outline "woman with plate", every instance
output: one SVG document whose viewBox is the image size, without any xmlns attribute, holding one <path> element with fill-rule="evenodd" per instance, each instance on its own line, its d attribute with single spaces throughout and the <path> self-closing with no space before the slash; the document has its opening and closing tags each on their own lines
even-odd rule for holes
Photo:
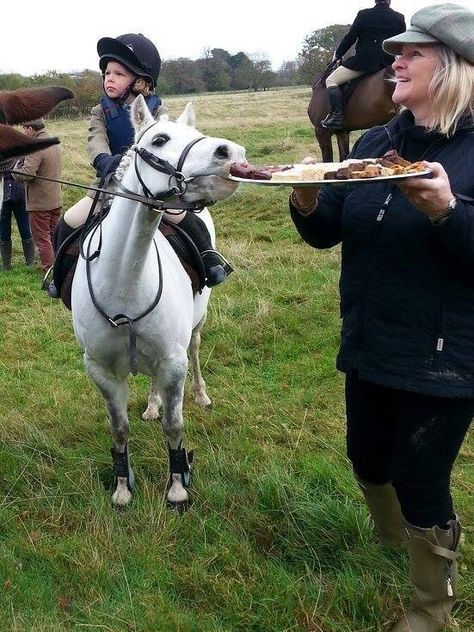
<svg viewBox="0 0 474 632">
<path fill-rule="evenodd" d="M 425 7 L 414 14 L 408 31 L 384 41 L 384 50 L 396 55 L 394 103 L 405 107 L 388 125 L 368 130 L 354 146 L 351 158 L 379 157 L 393 148 L 408 161 L 423 161 L 433 177 L 306 188 L 295 186 L 290 199 L 291 217 L 304 240 L 315 248 L 328 248 L 342 243 L 341 301 L 342 331 L 337 367 L 346 374 L 347 450 L 380 538 L 390 544 L 406 543 L 410 558 L 412 601 L 391 631 L 396 632 L 437 632 L 447 625 L 456 596 L 457 568 L 461 527 L 453 506 L 450 490 L 450 473 L 474 414 L 474 13 L 459 5 L 447 3 Z"/>
</svg>

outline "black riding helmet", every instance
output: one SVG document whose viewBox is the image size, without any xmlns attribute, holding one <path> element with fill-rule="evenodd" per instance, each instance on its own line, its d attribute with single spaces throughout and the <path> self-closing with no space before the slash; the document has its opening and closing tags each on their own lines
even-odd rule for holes
<svg viewBox="0 0 474 632">
<path fill-rule="evenodd" d="M 141 34 L 130 33 L 119 36 L 115 38 L 105 37 L 100 39 L 97 44 L 97 51 L 100 57 L 99 62 L 100 69 L 104 74 L 108 61 L 116 61 L 124 65 L 131 73 L 144 78 L 152 84 L 153 89 L 156 85 L 161 66 L 161 59 L 157 49 L 153 43 L 147 38 Z"/>
</svg>

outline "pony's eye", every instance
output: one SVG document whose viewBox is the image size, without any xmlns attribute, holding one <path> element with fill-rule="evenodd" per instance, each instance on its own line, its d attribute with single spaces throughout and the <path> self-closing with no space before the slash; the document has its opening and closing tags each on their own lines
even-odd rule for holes
<svg viewBox="0 0 474 632">
<path fill-rule="evenodd" d="M 218 158 L 222 158 L 227 159 L 230 157 L 229 152 L 228 146 L 226 145 L 222 145 L 218 146 L 215 153 Z"/>
<path fill-rule="evenodd" d="M 154 146 L 160 147 L 167 143 L 170 139 L 169 135 L 163 134 L 159 134 L 153 139 L 152 144 Z"/>
</svg>

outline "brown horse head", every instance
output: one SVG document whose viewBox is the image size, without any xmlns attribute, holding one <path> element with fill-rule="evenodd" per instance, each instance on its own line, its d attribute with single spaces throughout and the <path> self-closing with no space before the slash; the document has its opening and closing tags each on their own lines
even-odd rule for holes
<svg viewBox="0 0 474 632">
<path fill-rule="evenodd" d="M 376 125 L 382 125 L 389 121 L 396 113 L 396 108 L 391 98 L 394 88 L 394 83 L 389 81 L 390 67 L 372 74 L 362 76 L 357 82 L 344 108 L 344 129 L 337 133 L 340 160 L 346 159 L 349 149 L 349 131 L 368 129 Z M 308 108 L 308 115 L 315 129 L 316 138 L 321 149 L 323 162 L 331 162 L 333 158 L 332 139 L 333 132 L 324 128 L 320 125 L 321 120 L 325 118 L 330 108 L 326 89 L 321 82 L 323 73 L 316 75 L 312 88 L 313 92 Z"/>
<path fill-rule="evenodd" d="M 8 125 L 18 124 L 23 122 L 40 118 L 52 110 L 61 101 L 73 98 L 74 94 L 68 89 L 61 87 L 43 87 L 41 88 L 23 88 L 11 91 L 0 91 L 0 122 Z"/>
<path fill-rule="evenodd" d="M 11 158 L 19 156 L 23 156 L 59 143 L 59 139 L 52 137 L 41 138 L 31 137 L 7 125 L 0 124 L 0 164 Z"/>
<path fill-rule="evenodd" d="M 27 88 L 10 91 L 0 91 L 0 165 L 14 157 L 23 156 L 58 143 L 58 138 L 41 138 L 31 137 L 8 126 L 40 118 L 49 112 L 61 101 L 73 98 L 74 94 L 68 89 L 61 87 L 45 87 L 43 88 Z"/>
</svg>

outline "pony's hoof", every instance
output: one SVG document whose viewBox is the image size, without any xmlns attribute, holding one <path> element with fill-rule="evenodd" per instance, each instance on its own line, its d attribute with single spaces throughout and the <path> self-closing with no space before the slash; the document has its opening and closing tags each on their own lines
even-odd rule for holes
<svg viewBox="0 0 474 632">
<path fill-rule="evenodd" d="M 128 488 L 127 481 L 127 477 L 118 477 L 117 482 L 117 486 L 112 496 L 112 503 L 115 508 L 120 509 L 125 509 L 130 503 L 132 499 L 132 494 Z"/>
<path fill-rule="evenodd" d="M 160 410 L 159 407 L 149 405 L 142 415 L 142 419 L 146 421 L 150 421 L 158 419 Z"/>
<path fill-rule="evenodd" d="M 212 409 L 213 404 L 211 399 L 205 393 L 200 395 L 196 395 L 195 399 L 195 403 L 199 406 L 203 408 Z"/>
</svg>

